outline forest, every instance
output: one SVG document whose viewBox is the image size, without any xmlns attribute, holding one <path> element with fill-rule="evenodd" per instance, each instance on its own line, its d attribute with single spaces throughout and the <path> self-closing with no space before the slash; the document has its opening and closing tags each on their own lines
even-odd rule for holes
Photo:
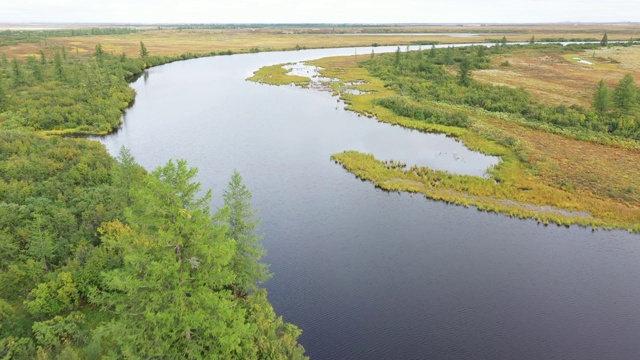
<svg viewBox="0 0 640 360">
<path fill-rule="evenodd" d="M 43 50 L 23 61 L 2 56 L 0 67 L 0 359 L 199 358 L 305 359 L 304 350 L 296 341 L 302 330 L 276 316 L 261 283 L 271 277 L 267 266 L 259 261 L 264 253 L 256 228 L 259 220 L 251 204 L 251 195 L 237 172 L 232 175 L 224 195 L 224 208 L 209 209 L 210 192 L 204 191 L 194 179 L 198 171 L 182 160 L 172 161 L 150 173 L 137 164 L 126 148 L 114 160 L 98 142 L 64 135 L 109 133 L 118 127 L 123 110 L 131 104 L 135 95 L 127 83 L 151 66 L 195 56 L 191 54 L 169 57 L 152 56 L 141 41 L 139 57 L 106 53 L 99 44 L 91 56 L 69 56 L 65 47 Z"/>
</svg>

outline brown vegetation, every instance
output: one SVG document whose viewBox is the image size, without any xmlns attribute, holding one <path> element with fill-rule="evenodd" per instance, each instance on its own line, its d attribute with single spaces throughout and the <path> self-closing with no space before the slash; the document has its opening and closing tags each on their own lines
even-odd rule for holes
<svg viewBox="0 0 640 360">
<path fill-rule="evenodd" d="M 140 41 L 144 42 L 151 54 L 158 55 L 178 55 L 189 52 L 196 54 L 225 51 L 246 52 L 257 49 L 261 51 L 303 48 L 318 48 L 381 45 L 400 45 L 437 42 L 442 43 L 476 43 L 506 37 L 510 41 L 526 42 L 533 36 L 537 39 L 552 38 L 581 39 L 587 38 L 600 39 L 606 31 L 609 35 L 610 41 L 619 40 L 625 41 L 632 37 L 640 36 L 640 25 L 588 25 L 572 26 L 538 25 L 536 26 L 400 26 L 378 27 L 324 27 L 312 28 L 304 27 L 282 28 L 196 29 L 179 29 L 173 28 L 149 30 L 130 34 L 72 37 L 47 38 L 37 43 L 28 43 L 12 46 L 0 47 L 0 52 L 4 52 L 9 57 L 16 56 L 20 58 L 29 55 L 37 55 L 41 48 L 65 46 L 71 55 L 93 53 L 96 44 L 102 44 L 105 52 L 126 53 L 130 56 L 137 56 Z M 466 37 L 446 35 L 450 33 L 470 33 L 478 35 Z M 424 36 L 407 36 L 402 33 L 424 33 Z M 375 33 L 380 35 L 349 35 L 349 34 Z"/>
</svg>

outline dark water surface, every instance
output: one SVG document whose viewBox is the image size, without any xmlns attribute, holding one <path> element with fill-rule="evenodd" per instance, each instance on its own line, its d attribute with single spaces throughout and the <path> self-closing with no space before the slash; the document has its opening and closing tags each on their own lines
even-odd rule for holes
<svg viewBox="0 0 640 360">
<path fill-rule="evenodd" d="M 129 147 L 140 164 L 150 169 L 180 157 L 200 169 L 198 180 L 215 192 L 214 208 L 221 204 L 221 195 L 234 169 L 238 169 L 252 192 L 255 207 L 260 211 L 267 258 L 275 277 L 265 285 L 277 313 L 304 330 L 301 341 L 313 359 L 640 359 L 640 236 L 625 233 L 538 225 L 533 221 L 524 221 L 427 200 L 421 196 L 383 192 L 351 175 L 328 159 L 332 153 L 351 149 L 374 153 L 379 159 L 394 159 L 456 172 L 480 175 L 496 160 L 467 150 L 462 145 L 439 135 L 427 135 L 387 125 L 342 110 L 343 105 L 327 93 L 296 88 L 259 85 L 243 80 L 263 65 L 354 53 L 355 49 L 330 49 L 280 53 L 264 53 L 199 59 L 156 67 L 133 85 L 138 94 L 134 107 L 127 112 L 121 131 L 101 140 L 114 155 L 122 145 Z M 357 53 L 370 53 L 372 49 L 360 48 Z"/>
</svg>

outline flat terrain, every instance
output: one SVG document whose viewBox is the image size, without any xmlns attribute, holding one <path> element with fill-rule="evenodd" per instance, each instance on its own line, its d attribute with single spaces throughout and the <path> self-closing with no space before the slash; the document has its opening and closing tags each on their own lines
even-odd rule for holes
<svg viewBox="0 0 640 360">
<path fill-rule="evenodd" d="M 367 116 L 374 116 L 380 121 L 429 132 L 442 132 L 460 139 L 471 148 L 502 157 L 503 163 L 494 170 L 492 180 L 454 175 L 422 169 L 398 169 L 376 160 L 372 156 L 353 152 L 335 154 L 333 158 L 358 177 L 371 181 L 377 186 L 390 191 L 405 191 L 422 193 L 431 198 L 506 213 L 512 216 L 528 217 L 565 224 L 573 223 L 640 230 L 640 153 L 637 142 L 631 141 L 617 145 L 605 145 L 552 133 L 526 125 L 514 117 L 437 102 L 429 103 L 433 108 L 448 108 L 466 112 L 474 123 L 469 130 L 422 122 L 399 116 L 384 108 L 374 104 L 376 99 L 391 95 L 390 91 L 380 79 L 371 76 L 359 63 L 369 58 L 365 55 L 322 59 L 313 63 L 322 67 L 324 76 L 338 78 L 344 83 L 365 82 L 353 87 L 370 93 L 363 95 L 341 94 L 351 109 Z M 493 57 L 491 70 L 474 71 L 475 80 L 523 88 L 532 93 L 536 100 L 553 106 L 579 104 L 589 107 L 597 83 L 602 77 L 612 86 L 627 72 L 640 79 L 637 67 L 640 52 L 638 47 L 625 48 L 616 47 L 596 51 L 594 65 L 579 64 L 574 58 L 593 59 L 593 51 L 573 54 L 542 53 L 531 49 L 524 49 Z M 497 139 L 513 138 L 513 145 L 505 148 L 493 141 L 487 141 L 486 133 Z M 507 57 L 513 66 L 505 67 L 499 65 Z M 333 84 L 334 90 L 342 87 L 337 84 Z"/>
<path fill-rule="evenodd" d="M 523 88 L 533 94 L 535 101 L 553 105 L 564 105 L 569 106 L 574 104 L 590 107 L 599 81 L 603 79 L 611 89 L 626 74 L 632 74 L 636 80 L 640 80 L 640 46 L 632 47 L 614 47 L 591 50 L 565 56 L 549 53 L 539 54 L 525 49 L 513 52 L 506 56 L 498 56 L 493 59 L 491 69 L 475 71 L 473 76 L 477 80 L 499 85 L 504 85 Z M 596 144 L 568 138 L 521 126 L 513 123 L 488 119 L 492 125 L 519 139 L 529 149 L 532 156 L 531 161 L 536 161 L 544 181 L 557 186 L 563 185 L 575 189 L 640 205 L 640 151 Z M 512 65 L 508 67 L 499 66 L 503 61 L 508 61 Z M 593 64 L 579 63 L 576 58 L 585 60 Z"/>
<path fill-rule="evenodd" d="M 71 55 L 92 53 L 96 44 L 101 43 L 105 51 L 117 54 L 124 52 L 131 56 L 139 56 L 139 42 L 143 41 L 152 55 L 177 55 L 189 52 L 196 54 L 225 51 L 241 52 L 291 49 L 300 48 L 318 48 L 381 45 L 395 45 L 441 43 L 475 43 L 500 40 L 504 35 L 509 41 L 527 42 L 533 35 L 537 40 L 550 39 L 585 39 L 600 40 L 606 31 L 610 40 L 628 41 L 630 37 L 640 37 L 640 25 L 626 25 L 586 25 L 572 26 L 546 25 L 524 26 L 429 26 L 347 27 L 343 26 L 329 27 L 291 27 L 263 28 L 179 29 L 175 28 L 159 29 L 142 28 L 140 32 L 128 34 L 67 37 L 48 37 L 36 42 L 0 47 L 0 51 L 11 57 L 15 56 L 19 58 L 29 55 L 36 55 L 42 49 L 65 46 Z M 403 34 L 414 34 L 409 36 Z M 420 33 L 425 35 L 414 35 Z"/>
<path fill-rule="evenodd" d="M 615 47 L 592 50 L 566 55 L 536 52 L 525 49 L 514 51 L 507 55 L 494 57 L 491 69 L 473 71 L 473 77 L 478 80 L 498 85 L 524 88 L 534 95 L 536 101 L 558 105 L 563 104 L 569 106 L 575 104 L 587 107 L 591 104 L 598 82 L 602 79 L 612 89 L 625 74 L 630 73 L 640 80 L 640 47 L 633 47 Z M 507 60 L 510 66 L 501 66 Z"/>
</svg>

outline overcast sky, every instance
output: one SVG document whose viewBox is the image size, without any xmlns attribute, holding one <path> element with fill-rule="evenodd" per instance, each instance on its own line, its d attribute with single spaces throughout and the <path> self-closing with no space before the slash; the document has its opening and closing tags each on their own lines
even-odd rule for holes
<svg viewBox="0 0 640 360">
<path fill-rule="evenodd" d="M 416 0 L 319 0 L 313 1 L 293 0 L 73 0 L 0 0 L 0 23 L 41 22 L 79 22 L 140 23 L 361 23 L 505 23 L 577 21 L 584 22 L 607 22 L 640 21 L 640 0 Z"/>
</svg>

